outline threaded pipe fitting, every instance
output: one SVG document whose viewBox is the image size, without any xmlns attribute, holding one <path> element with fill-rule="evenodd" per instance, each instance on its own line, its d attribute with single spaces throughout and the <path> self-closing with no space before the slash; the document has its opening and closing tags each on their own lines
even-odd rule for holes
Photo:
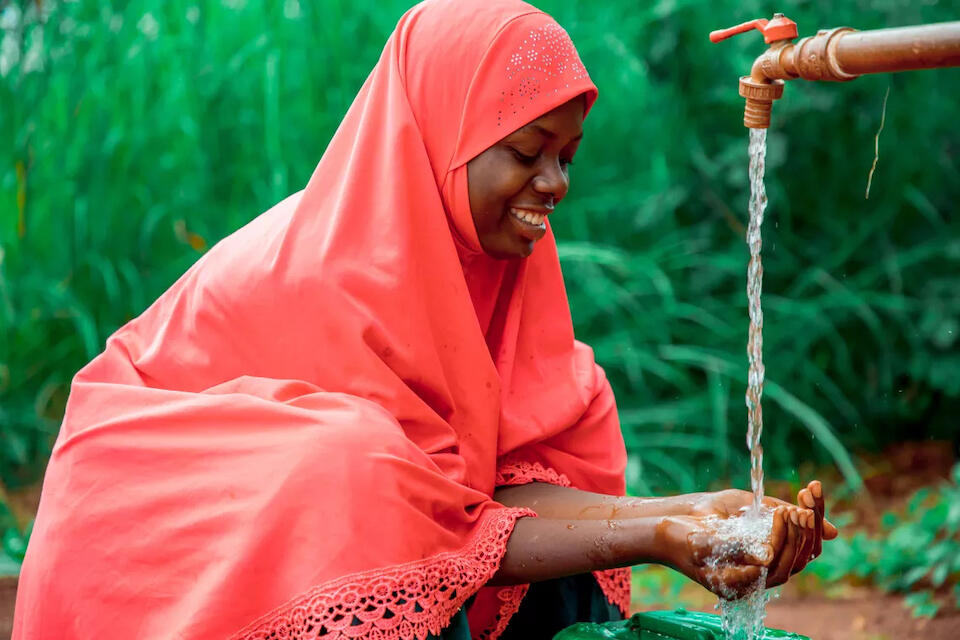
<svg viewBox="0 0 960 640">
<path fill-rule="evenodd" d="M 748 128 L 769 128 L 773 101 L 780 98 L 783 94 L 784 82 L 780 80 L 774 80 L 767 82 L 757 82 L 749 76 L 740 77 L 739 86 L 739 94 L 746 99 L 744 114 L 744 125 Z"/>
<path fill-rule="evenodd" d="M 748 128 L 761 128 L 765 129 L 769 127 L 773 102 L 768 100 L 763 100 L 752 98 L 747 98 L 745 103 L 744 114 L 744 126 Z"/>
</svg>

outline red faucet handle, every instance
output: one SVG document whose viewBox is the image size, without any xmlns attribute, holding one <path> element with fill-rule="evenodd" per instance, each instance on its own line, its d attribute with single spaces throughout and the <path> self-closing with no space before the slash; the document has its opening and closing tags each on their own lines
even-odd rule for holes
<svg viewBox="0 0 960 640">
<path fill-rule="evenodd" d="M 711 42 L 716 43 L 735 35 L 756 29 L 763 33 L 767 45 L 777 41 L 794 39 L 799 35 L 796 23 L 782 14 L 775 14 L 772 20 L 757 19 L 726 29 L 713 31 L 709 35 Z"/>
</svg>

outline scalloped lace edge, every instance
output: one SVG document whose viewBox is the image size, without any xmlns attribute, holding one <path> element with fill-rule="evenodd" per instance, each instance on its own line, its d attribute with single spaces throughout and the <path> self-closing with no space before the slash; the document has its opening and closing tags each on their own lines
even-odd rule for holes
<svg viewBox="0 0 960 640">
<path fill-rule="evenodd" d="M 495 486 L 509 486 L 525 484 L 532 482 L 544 482 L 569 488 L 572 484 L 567 476 L 537 462 L 532 463 L 524 461 L 508 460 L 497 469 Z M 619 609 L 625 618 L 629 615 L 631 582 L 631 573 L 629 567 L 592 572 L 608 601 Z M 516 602 L 505 600 L 498 617 L 503 627 L 519 606 L 526 589 L 516 597 Z M 497 594 L 503 600 L 505 596 Z"/>
<path fill-rule="evenodd" d="M 565 487 L 571 487 L 572 483 L 567 476 L 537 462 L 532 463 L 523 461 L 509 461 L 497 468 L 495 486 L 509 486 L 527 484 L 533 482 L 544 482 Z"/>
<path fill-rule="evenodd" d="M 468 598 L 486 583 L 496 573 L 517 518 L 537 515 L 532 510 L 523 508 L 503 508 L 484 518 L 466 545 L 458 551 L 441 553 L 426 559 L 340 577 L 314 587 L 254 621 L 232 636 L 229 640 L 305 640 L 322 637 L 326 640 L 365 638 L 379 640 L 424 639 L 428 633 L 439 634 Z M 495 639 L 499 632 L 488 637 Z"/>
</svg>

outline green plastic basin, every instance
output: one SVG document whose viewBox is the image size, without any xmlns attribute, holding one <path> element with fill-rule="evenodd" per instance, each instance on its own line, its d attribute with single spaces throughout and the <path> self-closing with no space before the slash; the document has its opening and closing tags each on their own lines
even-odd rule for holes
<svg viewBox="0 0 960 640">
<path fill-rule="evenodd" d="M 716 614 L 688 611 L 682 608 L 668 611 L 658 611 L 634 614 L 629 620 L 602 624 L 580 623 L 563 630 L 555 636 L 555 640 L 724 640 L 720 617 Z M 805 636 L 790 632 L 767 629 L 764 639 L 793 640 L 811 640 Z"/>
</svg>

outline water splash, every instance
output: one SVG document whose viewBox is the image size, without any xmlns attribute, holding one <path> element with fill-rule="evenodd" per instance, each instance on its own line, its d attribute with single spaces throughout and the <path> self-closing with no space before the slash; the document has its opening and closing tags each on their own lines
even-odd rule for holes
<svg viewBox="0 0 960 640">
<path fill-rule="evenodd" d="M 747 445 L 750 451 L 751 469 L 751 486 L 754 496 L 754 509 L 759 510 L 764 491 L 763 484 L 763 451 L 760 441 L 763 426 L 761 402 L 765 373 L 762 357 L 762 338 L 763 318 L 761 299 L 763 269 L 760 255 L 762 242 L 760 230 L 767 201 L 763 180 L 764 176 L 766 145 L 766 129 L 751 129 L 749 147 L 749 175 L 751 190 L 749 205 L 749 222 L 747 237 L 750 253 L 747 275 L 747 290 L 749 314 L 750 318 L 747 349 L 749 363 L 748 384 L 745 398 L 748 414 Z"/>
<path fill-rule="evenodd" d="M 719 572 L 725 567 L 743 567 L 742 555 L 747 554 L 766 560 L 770 550 L 767 544 L 773 525 L 774 510 L 763 506 L 760 510 L 748 507 L 738 516 L 722 519 L 709 518 L 708 523 L 714 528 L 714 536 L 721 541 L 706 564 L 710 569 Z M 770 599 L 770 592 L 765 588 L 768 571 L 766 567 L 761 567 L 757 578 L 748 588 L 745 595 L 740 595 L 725 584 L 712 585 L 721 595 L 717 607 L 720 613 L 722 629 L 727 640 L 760 640 L 765 634 L 766 605 Z"/>
<path fill-rule="evenodd" d="M 756 588 L 743 598 L 733 600 L 721 599 L 719 605 L 722 627 L 726 640 L 762 640 L 766 634 L 765 624 L 766 606 L 771 597 L 769 591 L 763 588 L 767 575 L 767 571 L 765 567 L 757 581 Z"/>
</svg>

